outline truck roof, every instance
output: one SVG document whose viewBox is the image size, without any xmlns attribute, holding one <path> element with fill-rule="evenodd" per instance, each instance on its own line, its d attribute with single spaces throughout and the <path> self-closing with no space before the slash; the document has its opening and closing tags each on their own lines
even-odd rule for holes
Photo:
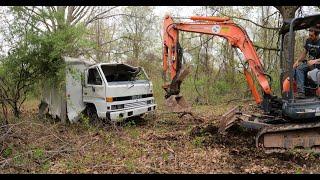
<svg viewBox="0 0 320 180">
<path fill-rule="evenodd" d="M 120 66 L 134 69 L 136 69 L 138 68 L 125 63 L 98 63 L 91 66 L 105 65 L 112 66 L 117 66 L 120 67 L 118 66 L 122 67 Z"/>
</svg>

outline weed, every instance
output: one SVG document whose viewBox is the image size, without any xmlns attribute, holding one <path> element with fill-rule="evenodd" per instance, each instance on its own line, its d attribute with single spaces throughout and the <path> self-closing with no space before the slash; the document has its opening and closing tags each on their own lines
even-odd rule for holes
<svg viewBox="0 0 320 180">
<path fill-rule="evenodd" d="M 80 119 L 81 121 L 84 125 L 86 129 L 88 129 L 92 126 L 90 126 L 90 121 L 89 117 L 83 114 L 82 113 Z"/>
<path fill-rule="evenodd" d="M 41 167 L 41 170 L 44 172 L 48 172 L 49 169 L 51 165 L 50 166 L 50 161 L 46 161 Z"/>
<path fill-rule="evenodd" d="M 137 139 L 138 138 L 140 134 L 138 130 L 134 128 L 135 129 L 129 129 L 127 130 L 129 134 L 132 139 Z"/>
<path fill-rule="evenodd" d="M 15 157 L 13 159 L 13 163 L 17 165 L 21 165 L 25 164 L 27 160 L 23 157 L 21 153 L 17 153 Z"/>
<path fill-rule="evenodd" d="M 106 144 L 110 144 L 112 141 L 113 137 L 111 133 L 105 133 L 104 140 L 104 141 Z M 100 134 L 102 134 L 101 132 Z"/>
<path fill-rule="evenodd" d="M 169 153 L 167 152 L 163 153 L 162 152 L 162 157 L 164 161 L 168 161 L 169 159 Z"/>
<path fill-rule="evenodd" d="M 203 145 L 203 143 L 205 139 L 206 138 L 201 136 L 197 136 L 193 139 L 192 144 L 197 148 L 201 148 Z"/>
<path fill-rule="evenodd" d="M 73 169 L 75 166 L 74 162 L 72 161 L 66 161 L 65 164 L 66 168 L 69 170 Z"/>
<path fill-rule="evenodd" d="M 131 120 L 126 123 L 126 127 L 136 127 L 136 124 L 134 120 Z"/>
<path fill-rule="evenodd" d="M 125 165 L 128 171 L 133 172 L 135 172 L 136 167 L 135 163 L 131 160 L 126 160 L 125 163 Z"/>
<path fill-rule="evenodd" d="M 299 167 L 295 170 L 295 174 L 302 174 L 302 169 L 303 168 Z"/>
<path fill-rule="evenodd" d="M 44 150 L 40 148 L 38 148 L 34 150 L 33 153 L 33 157 L 37 159 L 40 159 L 44 157 Z"/>
<path fill-rule="evenodd" d="M 10 145 L 3 151 L 2 156 L 5 158 L 10 157 L 8 156 L 12 155 L 13 150 L 12 145 Z"/>
</svg>

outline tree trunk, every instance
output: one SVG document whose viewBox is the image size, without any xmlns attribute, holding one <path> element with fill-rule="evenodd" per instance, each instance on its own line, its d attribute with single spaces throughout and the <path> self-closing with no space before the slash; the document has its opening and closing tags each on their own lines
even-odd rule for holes
<svg viewBox="0 0 320 180">
<path fill-rule="evenodd" d="M 289 37 L 287 33 L 286 36 L 284 38 L 283 55 L 283 62 L 282 66 L 285 71 L 286 71 L 282 77 L 281 78 L 281 83 L 283 82 L 284 78 L 288 77 L 289 74 L 288 73 L 289 65 L 287 61 L 289 58 Z M 295 18 L 295 14 L 296 10 L 301 6 L 275 6 L 279 11 L 282 16 L 284 22 L 284 20 L 286 20 L 290 19 Z M 294 40 L 293 43 L 295 43 Z"/>
<path fill-rule="evenodd" d="M 21 113 L 20 109 L 18 107 L 18 103 L 14 103 L 13 111 L 15 112 L 13 112 L 15 117 L 18 118 L 20 117 L 20 113 Z"/>
<path fill-rule="evenodd" d="M 3 103 L 2 104 L 2 109 L 4 118 L 4 122 L 6 126 L 8 123 L 8 113 L 6 105 Z"/>
</svg>

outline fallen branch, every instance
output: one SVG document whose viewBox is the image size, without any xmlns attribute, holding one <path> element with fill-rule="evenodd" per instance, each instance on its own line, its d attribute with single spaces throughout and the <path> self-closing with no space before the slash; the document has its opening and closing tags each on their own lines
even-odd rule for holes
<svg viewBox="0 0 320 180">
<path fill-rule="evenodd" d="M 172 150 L 172 149 L 166 140 L 165 142 L 167 146 L 165 146 L 166 149 L 172 153 L 175 154 L 174 150 Z"/>
</svg>

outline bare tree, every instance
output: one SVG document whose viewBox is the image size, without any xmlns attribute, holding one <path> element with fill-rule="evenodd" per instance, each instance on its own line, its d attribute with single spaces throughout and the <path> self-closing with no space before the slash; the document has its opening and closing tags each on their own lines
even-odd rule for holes
<svg viewBox="0 0 320 180">
<path fill-rule="evenodd" d="M 139 64 L 140 58 L 142 57 L 142 53 L 146 51 L 152 44 L 152 40 L 154 37 L 153 33 L 154 23 L 156 18 L 153 12 L 153 7 L 126 7 L 123 12 L 128 15 L 122 17 L 122 26 L 124 29 L 122 32 L 122 39 L 123 37 L 122 44 L 125 46 L 121 46 L 125 51 L 125 49 L 131 53 L 128 53 L 131 63 L 136 65 Z"/>
<path fill-rule="evenodd" d="M 54 31 L 65 26 L 73 26 L 82 23 L 86 26 L 95 21 L 99 19 L 109 18 L 105 15 L 115 9 L 118 6 L 110 7 L 98 8 L 95 6 L 31 6 L 33 7 L 24 6 L 22 7 L 14 7 L 20 9 L 22 16 L 31 17 L 40 22 L 42 26 L 44 26 L 46 31 Z M 34 27 L 37 28 L 41 30 L 39 27 Z M 32 22 L 29 23 L 32 25 Z"/>
<path fill-rule="evenodd" d="M 298 9 L 301 6 L 275 6 L 279 11 L 282 17 L 282 21 L 291 20 L 289 19 L 295 18 L 295 14 Z M 283 55 L 284 59 L 288 59 L 289 55 L 289 39 L 288 34 L 284 37 L 284 41 L 283 50 L 284 48 Z M 289 65 L 287 61 L 283 61 L 283 67 L 284 69 L 288 69 Z M 284 78 L 288 76 L 288 72 L 285 72 L 284 76 L 282 77 L 281 78 L 281 82 L 283 82 Z"/>
</svg>

